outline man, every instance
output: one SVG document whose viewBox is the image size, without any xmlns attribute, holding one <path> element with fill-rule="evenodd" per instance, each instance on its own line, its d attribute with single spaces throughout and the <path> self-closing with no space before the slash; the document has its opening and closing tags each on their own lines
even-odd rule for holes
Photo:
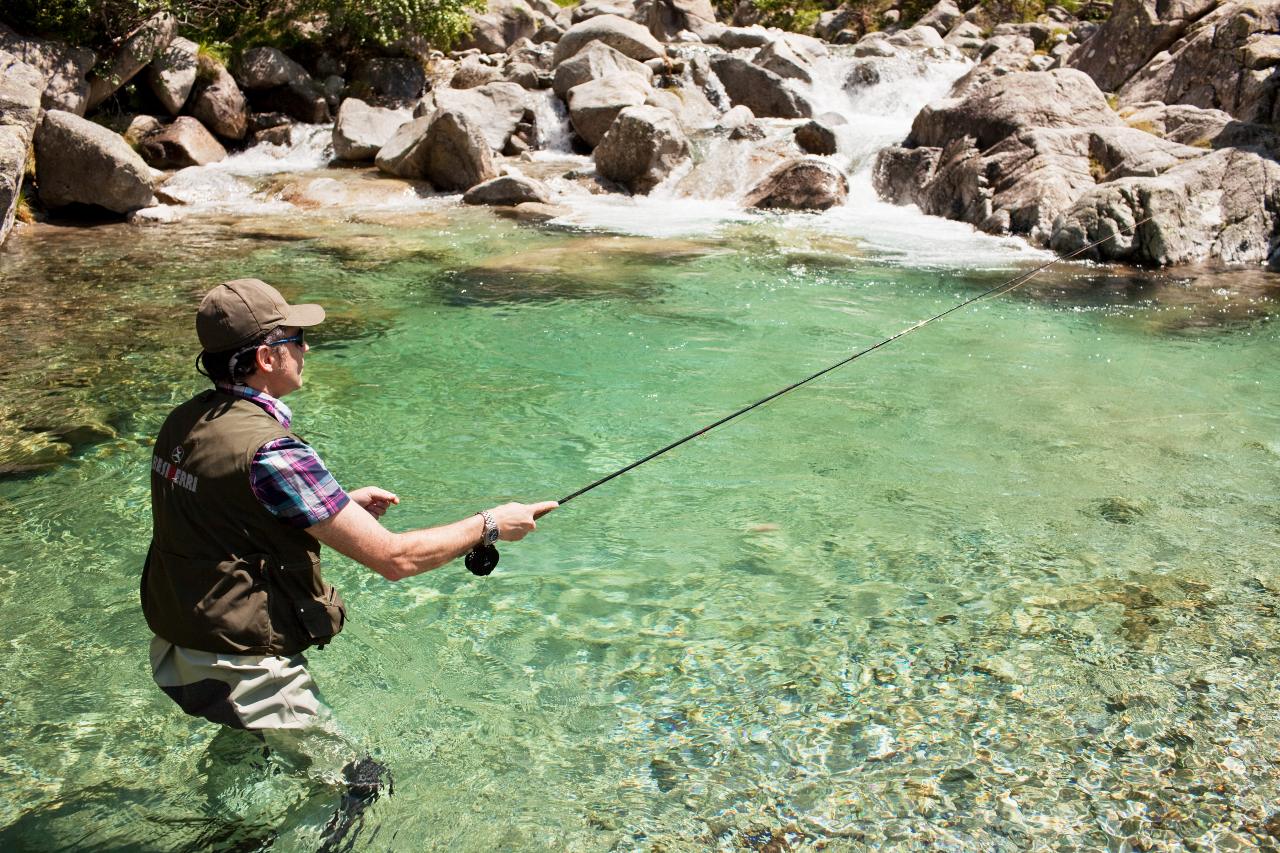
<svg viewBox="0 0 1280 853">
<path fill-rule="evenodd" d="M 151 660 L 155 681 L 187 714 L 257 732 L 306 729 L 328 718 L 302 652 L 330 641 L 346 624 L 345 604 L 320 573 L 320 545 L 327 545 L 394 581 L 434 569 L 485 543 L 520 540 L 535 528 L 535 519 L 557 507 L 556 502 L 502 504 L 447 525 L 395 534 L 376 521 L 399 497 L 376 486 L 344 492 L 311 447 L 291 431 L 292 413 L 281 399 L 300 388 L 307 345 L 304 330 L 324 321 L 320 305 L 289 305 L 275 288 L 253 278 L 219 284 L 204 297 L 197 314 L 196 330 L 203 349 L 199 361 L 215 385 L 173 410 L 158 433 L 152 464 L 153 537 L 141 583 L 142 608 L 152 632 Z"/>
</svg>

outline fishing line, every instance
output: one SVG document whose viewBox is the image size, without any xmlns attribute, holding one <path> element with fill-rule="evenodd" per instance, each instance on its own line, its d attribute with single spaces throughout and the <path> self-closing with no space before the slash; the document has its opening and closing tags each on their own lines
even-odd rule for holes
<svg viewBox="0 0 1280 853">
<path fill-rule="evenodd" d="M 1151 218 L 1147 217 L 1129 226 L 1089 244 L 1068 255 L 1056 257 L 1037 267 L 963 301 L 940 313 L 906 328 L 882 340 L 734 412 L 651 453 L 569 494 L 558 501 L 561 506 L 578 497 L 706 433 L 855 360 L 888 345 L 909 334 L 987 297 L 1007 293 L 1024 284 L 1036 275 L 1062 261 L 1072 259 L 1119 235 L 1133 232 Z"/>
<path fill-rule="evenodd" d="M 558 501 L 560 506 L 678 447 L 870 353 L 880 349 L 909 334 L 989 296 L 1005 294 L 1024 284 L 1039 273 L 1065 260 L 1071 260 L 1119 235 L 1133 232 L 1152 217 L 1147 217 L 1089 244 L 1067 255 L 1056 257 L 1037 267 L 963 301 L 938 314 L 916 323 L 839 361 L 731 413 L 565 496 Z M 499 553 L 492 544 L 481 544 L 467 554 L 464 561 L 467 569 L 476 575 L 483 576 L 490 574 L 498 563 Z"/>
</svg>

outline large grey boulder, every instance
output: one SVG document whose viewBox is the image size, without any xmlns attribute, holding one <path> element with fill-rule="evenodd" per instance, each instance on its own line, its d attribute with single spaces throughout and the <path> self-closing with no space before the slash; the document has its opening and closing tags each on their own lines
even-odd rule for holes
<svg viewBox="0 0 1280 853">
<path fill-rule="evenodd" d="M 495 81 L 473 89 L 442 89 L 432 93 L 434 108 L 464 114 L 479 131 L 491 149 L 497 153 L 504 149 L 529 109 L 530 102 L 527 90 L 515 83 L 504 81 Z"/>
<path fill-rule="evenodd" d="M 1222 110 L 1243 121 L 1264 124 L 1280 122 L 1280 79 L 1275 72 L 1280 63 L 1280 3 L 1273 0 L 1246 0 L 1224 3 L 1189 26 L 1180 40 L 1167 51 L 1157 54 L 1119 89 L 1121 105 L 1157 100 Z"/>
<path fill-rule="evenodd" d="M 639 16 L 636 0 L 586 0 L 574 6 L 570 11 L 569 27 L 595 17 L 611 15 L 629 20 L 636 20 Z"/>
<path fill-rule="evenodd" d="M 615 119 L 625 108 L 643 105 L 652 93 L 652 89 L 642 78 L 626 73 L 614 73 L 598 79 L 589 81 L 571 89 L 569 93 L 568 106 L 571 122 L 577 135 L 592 149 L 597 146 Z"/>
<path fill-rule="evenodd" d="M 242 89 L 249 91 L 268 89 L 293 83 L 301 83 L 312 79 L 305 68 L 275 47 L 257 47 L 244 51 L 236 68 L 235 76 Z"/>
<path fill-rule="evenodd" d="M 670 111 L 650 106 L 633 106 L 621 111 L 596 148 L 594 154 L 597 173 L 626 187 L 633 193 L 647 194 L 690 157 L 690 146 L 679 121 Z"/>
<path fill-rule="evenodd" d="M 401 126 L 412 120 L 409 111 L 371 106 L 356 98 L 347 98 L 340 106 L 333 130 L 333 140 L 334 154 L 337 159 L 347 161 L 371 161 Z"/>
<path fill-rule="evenodd" d="M 744 200 L 745 206 L 764 209 L 807 210 L 826 210 L 845 201 L 848 195 L 848 183 L 843 173 L 827 161 L 803 158 L 784 162 L 748 193 Z"/>
<path fill-rule="evenodd" d="M 1089 74 L 1103 91 L 1116 91 L 1153 57 L 1171 47 L 1185 32 L 1190 24 L 1203 16 L 1217 5 L 1218 0 L 1115 0 L 1110 18 L 1072 55 L 1071 65 Z"/>
<path fill-rule="evenodd" d="M 63 111 L 47 111 L 35 135 L 37 178 L 41 200 L 48 207 L 55 208 L 75 203 L 93 205 L 122 214 L 155 204 L 152 170 L 121 136 L 93 122 Z"/>
<path fill-rule="evenodd" d="M 375 161 L 379 168 L 399 177 L 427 180 L 439 189 L 463 191 L 498 176 L 491 152 L 480 131 L 464 113 L 439 109 L 434 115 L 417 119 L 402 127 L 379 153 Z"/>
<path fill-rule="evenodd" d="M 652 83 L 653 71 L 645 64 L 632 59 L 604 43 L 597 41 L 588 44 L 574 56 L 555 67 L 552 88 L 559 97 L 566 99 L 570 90 L 583 83 L 617 73 L 629 73 L 640 77 L 647 83 Z"/>
<path fill-rule="evenodd" d="M 458 45 L 459 50 L 477 49 L 486 54 L 503 53 L 521 38 L 531 38 L 543 25 L 554 22 L 544 14 L 534 9 L 523 0 L 489 0 L 482 10 L 468 9 L 467 16 L 471 25 L 471 32 Z"/>
<path fill-rule="evenodd" d="M 783 79 L 773 72 L 756 66 L 738 56 L 728 55 L 718 55 L 711 60 L 711 65 L 733 104 L 747 106 L 756 117 L 771 117 L 788 119 L 812 117 L 813 109 L 807 98 L 787 86 Z"/>
<path fill-rule="evenodd" d="M 1034 41 L 1022 35 L 1010 34 L 992 37 L 983 43 L 976 56 L 977 64 L 953 84 L 950 94 L 953 98 L 965 95 L 999 77 L 1029 70 L 1048 70 L 1031 68 L 1031 64 L 1035 58 L 1043 58 L 1035 52 Z M 1097 88 L 1089 85 L 1090 90 Z"/>
<path fill-rule="evenodd" d="M 187 110 L 210 130 L 222 138 L 235 141 L 241 140 L 246 136 L 248 123 L 248 104 L 243 94 L 227 69 L 211 57 L 200 54 L 197 61 L 198 69 L 197 82 L 194 92 L 187 105 Z"/>
<path fill-rule="evenodd" d="M 527 203 L 550 204 L 551 194 L 547 187 L 540 182 L 523 176 L 505 175 L 485 181 L 470 188 L 464 195 L 462 201 L 471 205 L 512 206 Z"/>
<path fill-rule="evenodd" d="M 1237 121 L 1227 112 L 1181 104 L 1168 105 L 1160 102 L 1148 102 L 1120 112 L 1128 125 L 1174 142 L 1202 148 L 1247 147 L 1263 148 L 1274 155 L 1280 155 L 1280 135 L 1269 126 Z"/>
<path fill-rule="evenodd" d="M 167 48 L 177 32 L 177 19 L 169 12 L 161 12 L 150 18 L 128 37 L 114 55 L 106 62 L 105 67 L 90 80 L 90 91 L 85 111 L 91 110 L 113 94 L 148 65 Z"/>
<path fill-rule="evenodd" d="M 663 42 L 675 41 L 677 35 L 683 32 L 690 32 L 706 40 L 708 36 L 717 35 L 719 28 L 716 23 L 714 9 L 710 0 L 646 0 L 644 6 L 647 13 L 644 21 L 654 37 Z"/>
<path fill-rule="evenodd" d="M 776 34 L 758 25 L 749 26 L 733 26 L 724 28 L 720 33 L 716 41 L 722 47 L 729 50 L 734 50 L 742 48 L 756 48 L 765 46 L 776 38 Z"/>
<path fill-rule="evenodd" d="M 450 81 L 450 88 L 465 89 L 476 88 L 502 79 L 503 73 L 501 68 L 484 57 L 477 55 L 473 55 L 464 58 L 459 64 Z"/>
<path fill-rule="evenodd" d="M 4 242 L 13 224 L 17 204 L 25 174 L 29 148 L 38 122 L 47 77 L 41 70 L 0 53 L 0 245 Z"/>
<path fill-rule="evenodd" d="M 201 166 L 226 159 L 227 151 L 208 130 L 195 118 L 188 116 L 180 116 L 167 126 L 145 136 L 139 141 L 138 149 L 146 162 L 154 168 L 165 169 L 179 169 L 191 166 Z"/>
<path fill-rule="evenodd" d="M 147 82 L 150 89 L 171 116 L 180 114 L 195 85 L 197 73 L 198 44 L 188 39 L 176 36 L 152 61 L 147 70 Z"/>
<path fill-rule="evenodd" d="M 644 26 L 612 14 L 606 14 L 594 17 L 575 24 L 567 31 L 557 44 L 553 58 L 556 65 L 572 57 L 592 42 L 602 42 L 629 57 L 640 62 L 665 56 L 665 49 Z"/>
<path fill-rule="evenodd" d="M 955 26 L 963 21 L 963 13 L 952 0 L 939 0 L 939 2 L 917 21 L 917 25 L 930 27 L 934 29 L 942 36 L 948 35 Z"/>
<path fill-rule="evenodd" d="M 799 80 L 805 83 L 812 83 L 812 70 L 808 61 L 800 56 L 785 39 L 779 38 L 761 48 L 754 58 L 754 64 L 773 73 L 782 78 Z"/>
<path fill-rule="evenodd" d="M 236 76 L 243 90 L 248 93 L 255 110 L 266 112 L 282 112 L 302 123 L 325 123 L 331 116 L 323 85 L 314 80 L 305 68 L 276 48 L 260 47 L 245 51 L 238 64 Z"/>
<path fill-rule="evenodd" d="M 417 101 L 428 87 L 426 70 L 418 59 L 409 57 L 372 57 L 361 63 L 352 77 L 353 88 L 366 94 L 368 104 L 379 106 L 405 106 Z"/>
<path fill-rule="evenodd" d="M 38 71 L 44 79 L 41 104 L 44 109 L 56 109 L 83 115 L 87 108 L 91 87 L 87 77 L 97 60 L 96 54 L 90 49 L 69 46 L 61 42 L 22 37 L 0 23 L 0 53 L 6 53 Z"/>
<path fill-rule="evenodd" d="M 1096 259 L 1155 265 L 1177 264 L 1212 259 L 1234 264 L 1256 264 L 1267 260 L 1280 236 L 1280 164 L 1251 150 L 1222 149 L 1174 168 L 1157 177 L 1126 179 L 1104 184 L 1084 194 L 1057 222 L 1050 244 L 1057 252 L 1072 253 L 1101 238 L 1115 236 L 1090 251 Z M 1149 218 L 1132 233 L 1123 233 Z"/>
</svg>

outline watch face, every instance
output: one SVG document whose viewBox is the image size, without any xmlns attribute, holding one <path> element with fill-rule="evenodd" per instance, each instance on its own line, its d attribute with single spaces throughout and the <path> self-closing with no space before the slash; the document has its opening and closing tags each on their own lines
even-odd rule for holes
<svg viewBox="0 0 1280 853">
<path fill-rule="evenodd" d="M 491 544 L 497 541 L 499 537 L 499 530 L 496 526 L 485 531 L 485 541 Z"/>
</svg>

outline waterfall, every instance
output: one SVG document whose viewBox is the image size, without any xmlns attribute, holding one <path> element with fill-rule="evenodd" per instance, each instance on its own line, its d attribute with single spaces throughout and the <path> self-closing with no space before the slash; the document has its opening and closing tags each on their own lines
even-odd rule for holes
<svg viewBox="0 0 1280 853">
<path fill-rule="evenodd" d="M 569 115 L 566 107 L 552 89 L 530 91 L 529 96 L 535 118 L 536 148 L 543 151 L 566 153 L 572 153 L 571 137 L 572 133 Z"/>
</svg>

